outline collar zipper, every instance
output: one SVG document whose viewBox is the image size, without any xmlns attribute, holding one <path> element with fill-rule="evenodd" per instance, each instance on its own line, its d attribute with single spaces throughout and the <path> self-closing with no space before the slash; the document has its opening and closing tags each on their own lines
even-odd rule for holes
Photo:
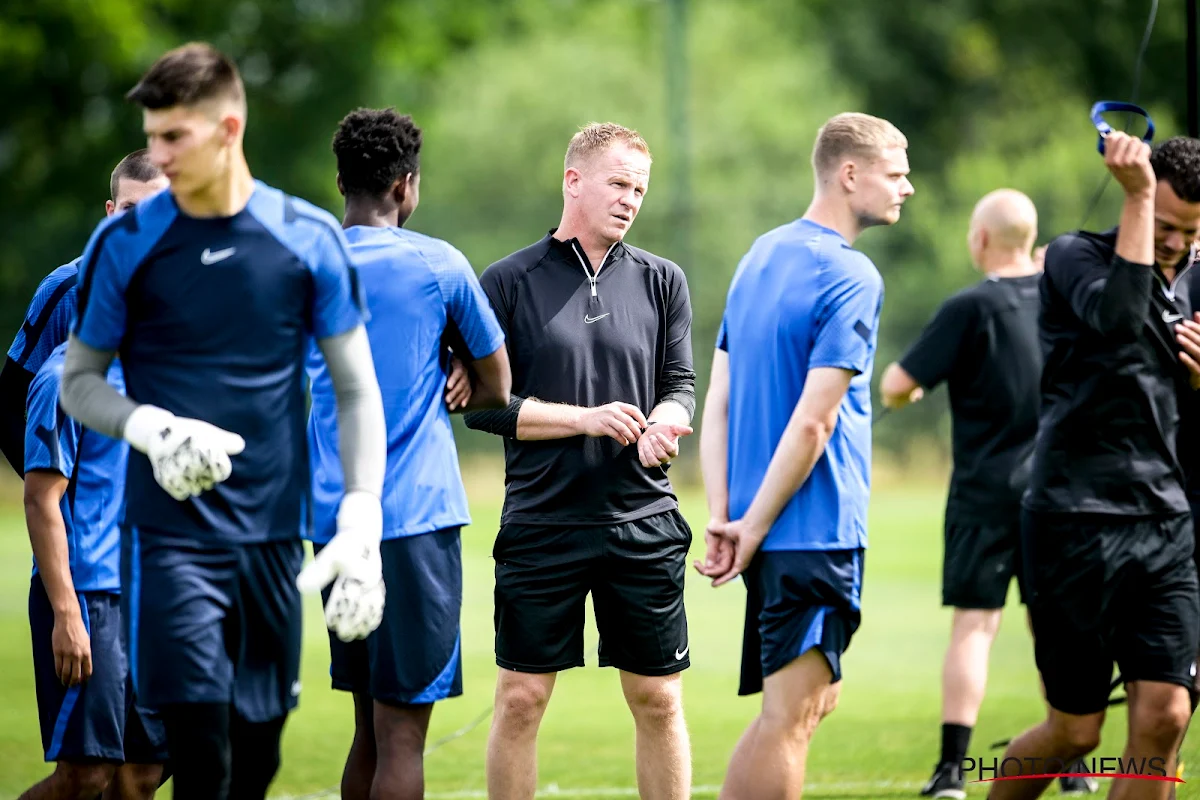
<svg viewBox="0 0 1200 800">
<path fill-rule="evenodd" d="M 1175 297 L 1175 290 L 1183 276 L 1191 269 L 1196 262 L 1197 258 L 1197 252 L 1195 247 L 1190 249 L 1188 261 L 1183 268 L 1177 271 L 1173 279 L 1165 289 L 1165 293 L 1170 300 L 1174 301 Z"/>
<path fill-rule="evenodd" d="M 592 272 L 588 265 L 586 254 L 581 251 L 576 241 L 572 241 L 572 251 L 577 257 L 590 283 L 591 297 L 597 297 L 597 275 Z M 609 256 L 617 244 L 615 241 L 607 251 L 601 263 L 601 268 L 603 268 L 607 262 Z"/>
</svg>

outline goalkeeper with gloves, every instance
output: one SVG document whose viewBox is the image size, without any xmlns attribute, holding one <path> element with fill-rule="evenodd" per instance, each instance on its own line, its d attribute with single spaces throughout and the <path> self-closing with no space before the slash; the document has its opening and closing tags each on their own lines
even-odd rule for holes
<svg viewBox="0 0 1200 800">
<path fill-rule="evenodd" d="M 279 741 L 287 714 L 297 703 L 302 614 L 297 578 L 304 555 L 300 536 L 309 519 L 304 357 L 313 338 L 324 355 L 337 404 L 339 441 L 346 491 L 336 518 L 336 536 L 298 581 L 312 590 L 333 582 L 326 621 L 342 640 L 363 638 L 380 624 L 384 602 L 379 545 L 382 525 L 380 498 L 386 455 L 383 409 L 346 242 L 333 216 L 252 179 L 243 155 L 246 97 L 235 65 L 207 44 L 190 44 L 162 55 L 127 97 L 143 107 L 150 158 L 170 179 L 170 189 L 99 225 L 81 259 L 77 316 L 66 355 L 60 405 L 85 426 L 131 444 L 121 542 L 122 600 L 130 666 L 140 701 L 163 712 L 172 759 L 175 799 L 263 799 L 279 765 Z M 119 348 L 125 373 L 128 399 L 104 382 L 105 371 Z"/>
</svg>

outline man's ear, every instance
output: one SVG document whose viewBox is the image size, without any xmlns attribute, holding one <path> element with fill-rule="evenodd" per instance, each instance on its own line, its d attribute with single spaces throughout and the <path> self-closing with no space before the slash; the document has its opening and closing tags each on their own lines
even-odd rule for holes
<svg viewBox="0 0 1200 800">
<path fill-rule="evenodd" d="M 230 113 L 223 116 L 220 122 L 223 138 L 227 145 L 231 144 L 236 141 L 243 129 L 244 125 L 243 120 L 235 114 Z"/>
<path fill-rule="evenodd" d="M 390 192 L 394 201 L 398 205 L 402 205 L 412 188 L 411 183 L 413 177 L 413 173 L 408 173 L 403 176 L 395 180 L 391 188 Z"/>
<path fill-rule="evenodd" d="M 843 189 L 847 192 L 854 192 L 857 187 L 858 170 L 856 163 L 852 160 L 848 160 L 843 162 L 839 168 L 838 173 L 839 181 Z"/>
<path fill-rule="evenodd" d="M 572 196 L 578 196 L 582 179 L 582 174 L 576 167 L 568 167 L 564 173 L 564 191 Z"/>
<path fill-rule="evenodd" d="M 339 172 L 336 177 L 336 183 L 339 193 L 344 197 L 346 193 L 342 179 L 342 177 Z"/>
<path fill-rule="evenodd" d="M 106 200 L 105 202 L 106 216 L 111 216 L 115 212 L 116 208 L 115 203 L 111 200 Z"/>
</svg>

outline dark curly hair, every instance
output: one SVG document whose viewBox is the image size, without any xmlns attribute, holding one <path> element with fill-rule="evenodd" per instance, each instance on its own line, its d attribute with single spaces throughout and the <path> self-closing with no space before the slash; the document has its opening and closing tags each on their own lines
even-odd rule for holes
<svg viewBox="0 0 1200 800">
<path fill-rule="evenodd" d="M 381 197 L 396 180 L 419 170 L 419 154 L 422 143 L 422 131 L 414 124 L 410 115 L 401 115 L 394 108 L 380 109 L 359 108 L 350 113 L 341 121 L 332 141 L 332 147 L 346 195 Z"/>
<path fill-rule="evenodd" d="M 1155 147 L 1151 157 L 1151 164 L 1156 178 L 1160 181 L 1166 181 L 1179 198 L 1189 203 L 1200 203 L 1200 140 L 1182 136 L 1176 136 L 1165 140 Z"/>
</svg>

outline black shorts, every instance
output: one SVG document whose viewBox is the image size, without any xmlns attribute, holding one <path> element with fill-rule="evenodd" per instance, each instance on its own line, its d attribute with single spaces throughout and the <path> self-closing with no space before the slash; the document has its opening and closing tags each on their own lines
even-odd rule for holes
<svg viewBox="0 0 1200 800">
<path fill-rule="evenodd" d="M 861 549 L 826 551 L 759 551 L 743 576 L 747 595 L 739 695 L 750 695 L 762 690 L 764 678 L 782 669 L 809 650 L 816 648 L 824 655 L 833 673 L 832 683 L 842 679 L 841 659 L 861 621 L 861 592 L 865 551 Z"/>
<path fill-rule="evenodd" d="M 45 760 L 73 762 L 96 760 L 142 764 L 164 763 L 167 759 L 165 729 L 158 715 L 136 703 L 121 630 L 120 598 L 118 594 L 102 592 L 78 592 L 83 624 L 89 636 L 93 671 L 90 679 L 71 687 L 63 686 L 56 669 L 52 640 L 55 617 L 41 577 L 36 573 L 31 581 L 28 605 L 33 651 L 35 686 Z"/>
<path fill-rule="evenodd" d="M 299 537 L 247 544 L 209 543 L 137 526 L 123 531 L 121 559 L 122 611 L 128 635 L 130 664 L 139 700 L 154 708 L 191 703 L 230 703 L 249 722 L 268 722 L 284 716 L 296 705 L 300 690 L 299 667 L 302 632 L 302 606 L 296 580 L 303 558 L 303 546 Z"/>
<path fill-rule="evenodd" d="M 998 519 L 994 524 L 963 523 L 948 517 L 945 524 L 942 593 L 942 605 L 956 608 L 992 610 L 1004 608 L 1010 583 L 1016 577 L 1021 600 L 1026 601 L 1019 553 L 1020 535 L 1020 518 Z"/>
<path fill-rule="evenodd" d="M 521 672 L 550 673 L 584 665 L 585 597 L 591 592 L 600 636 L 599 664 L 646 676 L 674 674 L 690 666 L 687 626 L 683 597 L 685 570 L 692 534 L 682 515 L 675 510 L 634 521 L 610 526 L 571 527 L 507 524 L 501 527 L 494 546 L 496 658 L 499 667 Z"/>
<path fill-rule="evenodd" d="M 462 595 L 462 571 L 460 529 L 456 527 L 424 534 L 384 540 L 380 547 L 387 598 L 381 626 L 364 639 L 345 643 L 330 631 L 331 679 L 333 689 L 369 695 L 375 701 L 396 706 L 422 705 L 462 694 L 460 622 Z M 332 585 L 322 592 L 327 603 Z M 314 545 L 315 553 L 323 546 Z"/>
<path fill-rule="evenodd" d="M 1193 558 L 1194 540 L 1191 515 L 1144 519 L 1101 515 L 1026 513 L 1023 526 L 1023 547 L 1036 659 L 1050 705 L 1061 712 L 1083 715 L 1106 709 L 1114 660 L 1126 681 L 1158 681 L 1190 687 L 1200 639 L 1200 587 Z"/>
</svg>

